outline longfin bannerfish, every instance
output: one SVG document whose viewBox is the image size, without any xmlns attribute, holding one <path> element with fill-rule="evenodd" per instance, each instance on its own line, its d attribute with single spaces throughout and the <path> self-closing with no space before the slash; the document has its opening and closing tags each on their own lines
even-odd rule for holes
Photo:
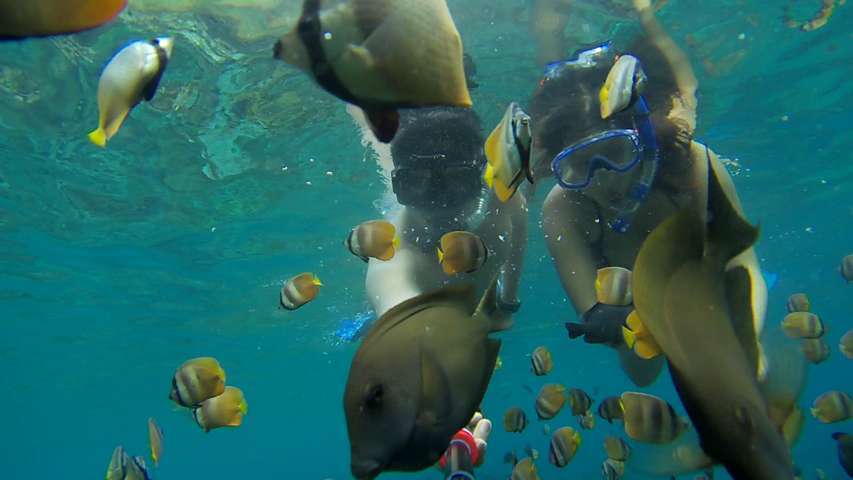
<svg viewBox="0 0 853 480">
<path fill-rule="evenodd" d="M 575 388 L 571 388 L 568 392 L 568 400 L 572 410 L 572 415 L 579 416 L 586 414 L 590 409 L 593 402 L 590 396 L 586 392 L 581 389 Z"/>
<path fill-rule="evenodd" d="M 601 468 L 603 480 L 617 480 L 621 479 L 624 474 L 625 470 L 625 462 L 615 460 L 608 458 L 602 464 L 602 468 Z"/>
<path fill-rule="evenodd" d="M 446 4 L 445 0 L 303 0 L 301 15 L 295 27 L 274 45 L 274 56 L 302 70 L 313 78 L 323 89 L 342 100 L 362 108 L 377 139 L 386 143 L 392 140 L 399 126 L 398 109 L 427 106 L 453 106 L 468 107 L 472 104 L 465 77 L 462 42 Z"/>
<path fill-rule="evenodd" d="M 626 306 L 632 304 L 633 300 L 630 286 L 631 280 L 631 271 L 621 267 L 607 267 L 598 269 L 595 282 L 595 288 L 597 301 L 601 304 Z"/>
<path fill-rule="evenodd" d="M 656 357 L 662 353 L 660 347 L 643 323 L 636 309 L 630 313 L 626 319 L 626 324 L 623 328 L 623 336 L 626 346 L 634 352 L 639 357 L 645 359 L 651 359 Z"/>
<path fill-rule="evenodd" d="M 505 432 L 509 432 L 522 433 L 528 424 L 528 422 L 525 412 L 519 407 L 512 407 L 505 412 L 503 420 L 504 428 Z"/>
<path fill-rule="evenodd" d="M 845 279 L 847 283 L 853 282 L 853 253 L 844 257 L 841 262 L 839 269 L 841 276 Z"/>
<path fill-rule="evenodd" d="M 168 37 L 134 42 L 120 50 L 105 67 L 100 77 L 98 87 L 98 103 L 99 113 L 98 128 L 89 133 L 88 137 L 91 142 L 101 147 L 105 147 L 107 142 L 116 134 L 132 109 L 143 100 L 149 101 L 153 99 L 157 88 L 171 56 L 174 43 L 173 39 Z"/>
<path fill-rule="evenodd" d="M 356 256 L 367 262 L 369 257 L 384 261 L 392 259 L 397 249 L 399 248 L 400 240 L 396 233 L 396 227 L 391 223 L 386 220 L 371 220 L 363 223 L 354 228 L 350 233 L 346 241 L 346 246 L 351 253 Z"/>
<path fill-rule="evenodd" d="M 602 119 L 606 119 L 615 114 L 629 108 L 638 100 L 644 89 L 647 79 L 639 60 L 635 57 L 627 54 L 619 56 L 611 68 L 599 92 L 600 115 Z"/>
<path fill-rule="evenodd" d="M 303 306 L 313 300 L 318 295 L 320 287 L 324 285 L 317 276 L 309 272 L 304 272 L 287 280 L 282 287 L 280 293 L 280 304 L 282 308 L 289 310 L 295 310 Z"/>
<path fill-rule="evenodd" d="M 600 417 L 610 423 L 612 423 L 614 419 L 623 419 L 623 412 L 620 397 L 616 396 L 604 398 L 600 403 L 597 412 Z"/>
<path fill-rule="evenodd" d="M 138 456 L 131 457 L 126 457 L 124 464 L 125 464 L 125 475 L 124 480 L 151 480 L 145 461 L 142 457 Z"/>
<path fill-rule="evenodd" d="M 178 369 L 173 376 L 169 398 L 179 405 L 186 407 L 193 407 L 208 399 L 222 394 L 225 389 L 226 374 L 216 359 L 212 357 L 199 357 L 185 361 Z"/>
<path fill-rule="evenodd" d="M 163 449 L 163 433 L 153 418 L 148 418 L 149 444 L 151 452 L 151 457 L 155 467 L 157 467 L 162 457 Z"/>
<path fill-rule="evenodd" d="M 836 423 L 850 419 L 853 414 L 853 398 L 845 392 L 837 391 L 829 391 L 819 396 L 815 401 L 811 409 L 812 415 L 818 420 L 823 423 Z"/>
<path fill-rule="evenodd" d="M 519 460 L 518 460 L 513 469 L 510 480 L 541 480 L 538 474 L 537 469 L 533 460 L 531 457 L 525 457 Z"/>
<path fill-rule="evenodd" d="M 126 6 L 127 0 L 0 0 L 0 40 L 74 33 L 97 27 L 114 19 Z"/>
<path fill-rule="evenodd" d="M 545 420 L 550 419 L 556 416 L 564 406 L 566 399 L 566 390 L 564 386 L 560 384 L 544 384 L 541 388 L 535 401 L 535 408 L 537 415 L 540 420 Z"/>
<path fill-rule="evenodd" d="M 627 461 L 631 453 L 631 449 L 625 440 L 620 437 L 607 435 L 605 438 L 604 443 L 604 448 L 608 458 L 619 461 Z"/>
<path fill-rule="evenodd" d="M 241 389 L 231 386 L 227 386 L 222 394 L 204 401 L 201 405 L 193 410 L 193 417 L 199 426 L 206 432 L 208 432 L 213 429 L 224 427 L 237 427 L 241 425 L 244 417 L 248 411 L 248 406 L 243 393 Z"/>
<path fill-rule="evenodd" d="M 574 458 L 582 442 L 580 434 L 571 427 L 562 427 L 553 433 L 549 447 L 549 462 L 559 468 L 563 468 Z"/>
<path fill-rule="evenodd" d="M 488 187 L 494 190 L 496 195 L 501 202 L 507 202 L 515 193 L 520 184 L 526 179 L 533 183 L 533 179 L 530 165 L 532 136 L 530 117 L 521 109 L 517 103 L 512 102 L 507 108 L 501 121 L 490 134 L 486 141 L 484 146 L 487 162 L 483 178 Z"/>
<path fill-rule="evenodd" d="M 801 348 L 806 359 L 813 364 L 819 364 L 828 359 L 830 352 L 829 345 L 821 338 L 811 338 L 801 340 Z"/>
<path fill-rule="evenodd" d="M 486 244 L 478 235 L 465 231 L 453 231 L 444 234 L 441 238 L 437 253 L 438 260 L 444 272 L 448 275 L 453 275 L 461 273 L 472 273 L 481 268 L 488 261 L 489 253 Z"/>
</svg>

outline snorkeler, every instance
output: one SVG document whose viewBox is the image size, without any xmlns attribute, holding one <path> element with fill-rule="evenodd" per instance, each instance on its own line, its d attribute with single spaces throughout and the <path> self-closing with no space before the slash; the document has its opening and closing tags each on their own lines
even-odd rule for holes
<svg viewBox="0 0 853 480">
<path fill-rule="evenodd" d="M 643 241 L 658 224 L 683 208 L 696 208 L 705 215 L 709 168 L 713 169 L 736 208 L 741 208 L 731 179 L 716 154 L 694 139 L 696 100 L 696 81 L 687 58 L 658 24 L 648 0 L 635 0 L 645 34 L 621 58 L 609 42 L 581 52 L 571 60 L 550 63 L 531 100 L 528 111 L 533 119 L 534 133 L 532 154 L 536 183 L 552 175 L 557 182 L 544 201 L 543 218 L 547 246 L 554 259 L 561 282 L 581 322 L 566 324 L 572 338 L 582 336 L 589 343 L 605 343 L 617 349 L 624 370 L 636 385 L 644 386 L 654 381 L 663 364 L 662 359 L 642 360 L 626 348 L 621 330 L 632 307 L 608 305 L 597 302 L 595 284 L 597 270 L 604 267 L 632 268 Z M 731 263 L 747 267 L 751 283 L 753 324 L 760 333 L 766 307 L 766 289 L 754 250 L 748 249 Z"/>
<path fill-rule="evenodd" d="M 372 142 L 377 151 L 380 166 L 385 165 L 391 188 L 387 200 L 391 206 L 386 216 L 396 227 L 401 240 L 399 248 L 390 261 L 369 260 L 366 281 L 368 299 L 378 316 L 404 301 L 449 284 L 475 283 L 479 298 L 496 274 L 501 273 L 499 306 L 509 313 L 519 308 L 517 293 L 522 258 L 526 241 L 526 207 L 522 196 L 515 196 L 509 203 L 502 203 L 481 182 L 484 163 L 483 144 L 484 140 L 478 116 L 471 109 L 441 107 L 402 111 L 399 132 L 386 151 L 376 142 Z M 453 231 L 467 231 L 479 237 L 485 247 L 487 259 L 476 271 L 449 275 L 439 261 L 437 250 L 444 235 Z M 368 128 L 362 128 L 366 142 L 371 142 Z M 358 112 L 351 109 L 350 113 L 359 121 Z"/>
</svg>

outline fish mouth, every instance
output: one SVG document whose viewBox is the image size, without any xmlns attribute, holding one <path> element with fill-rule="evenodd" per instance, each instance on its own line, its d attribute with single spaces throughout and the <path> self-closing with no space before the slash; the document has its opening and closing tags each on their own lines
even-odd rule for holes
<svg viewBox="0 0 853 480">
<path fill-rule="evenodd" d="M 373 459 L 354 459 L 351 463 L 351 472 L 354 477 L 359 480 L 374 480 L 382 471 L 385 465 Z"/>
</svg>

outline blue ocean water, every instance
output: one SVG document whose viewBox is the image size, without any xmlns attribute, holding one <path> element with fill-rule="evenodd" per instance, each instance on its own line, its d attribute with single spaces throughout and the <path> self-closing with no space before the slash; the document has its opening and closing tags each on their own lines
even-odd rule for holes
<svg viewBox="0 0 853 480">
<path fill-rule="evenodd" d="M 340 102 L 320 91 L 302 74 L 271 59 L 271 45 L 299 13 L 297 0 L 207 1 L 130 0 L 129 8 L 113 24 L 74 36 L 0 43 L 0 363 L 4 384 L 0 470 L 4 479 L 102 477 L 113 448 L 120 443 L 133 455 L 147 455 L 146 418 L 155 416 L 165 433 L 165 453 L 155 479 L 286 478 L 349 479 L 349 453 L 341 399 L 355 343 L 343 340 L 365 318 L 364 264 L 341 245 L 351 226 L 380 215 L 372 205 L 385 189 L 373 160 Z M 825 27 L 808 33 L 788 28 L 782 20 L 786 7 L 807 18 L 821 2 L 801 0 L 765 2 L 669 0 L 659 18 L 691 58 L 700 81 L 698 137 L 728 159 L 740 197 L 751 219 L 761 223 L 760 257 L 764 268 L 779 276 L 770 294 L 767 323 L 772 328 L 784 317 L 786 296 L 802 290 L 828 326 L 829 361 L 812 368 L 800 403 L 805 407 L 827 389 L 850 389 L 851 363 L 837 351 L 838 338 L 853 326 L 853 295 L 836 270 L 841 257 L 853 251 L 853 84 L 849 80 L 853 55 L 853 5 L 839 6 Z M 599 478 L 603 435 L 619 430 L 603 422 L 585 433 L 578 457 L 561 472 L 546 462 L 548 438 L 537 420 L 521 435 L 504 433 L 498 424 L 506 408 L 520 404 L 531 414 L 535 391 L 548 380 L 586 389 L 596 400 L 631 389 L 611 351 L 566 339 L 562 324 L 574 317 L 546 251 L 539 222 L 541 198 L 534 202 L 521 297 L 523 305 L 513 329 L 501 334 L 503 367 L 495 373 L 482 407 L 497 423 L 479 479 L 505 479 L 511 468 L 502 462 L 504 451 L 532 446 L 544 456 L 538 463 L 541 478 Z M 448 0 L 465 45 L 477 62 L 480 87 L 472 97 L 486 129 L 497 123 L 508 101 L 526 101 L 539 75 L 527 26 L 529 5 L 523 0 Z M 139 106 L 105 151 L 85 140 L 97 120 L 96 90 L 99 72 L 114 51 L 129 41 L 167 34 L 176 37 L 175 53 L 153 103 Z M 186 411 L 175 409 L 167 398 L 172 372 L 184 359 L 204 355 L 216 356 L 228 373 L 228 382 L 245 390 L 250 411 L 242 427 L 203 434 Z M 830 434 L 852 424 L 822 425 L 809 416 L 793 457 L 809 479 L 819 467 L 832 479 L 844 478 Z M 569 29 L 579 41 L 628 37 L 637 27 L 629 14 L 604 2 L 581 2 Z M 326 285 L 317 300 L 295 313 L 276 308 L 281 281 L 301 271 L 315 271 Z M 545 381 L 529 374 L 529 353 L 542 344 L 554 353 L 555 370 Z M 649 391 L 678 403 L 668 377 L 664 374 Z M 382 478 L 441 478 L 437 470 Z M 565 411 L 550 426 L 577 424 Z"/>
</svg>

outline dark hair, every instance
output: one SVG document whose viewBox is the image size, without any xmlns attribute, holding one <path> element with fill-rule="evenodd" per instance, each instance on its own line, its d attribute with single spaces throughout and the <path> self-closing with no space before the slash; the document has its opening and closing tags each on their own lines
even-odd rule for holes
<svg viewBox="0 0 853 480">
<path fill-rule="evenodd" d="M 475 112 L 469 108 L 447 107 L 434 107 L 406 110 L 400 110 L 400 127 L 390 145 L 393 163 L 397 166 L 410 161 L 413 155 L 445 154 L 450 162 L 482 162 L 484 158 L 482 154 L 484 139 L 479 118 Z"/>
<path fill-rule="evenodd" d="M 555 78 L 542 82 L 532 96 L 528 110 L 532 118 L 534 130 L 534 141 L 538 149 L 542 149 L 544 156 L 536 168 L 538 178 L 550 174 L 543 171 L 550 168 L 550 160 L 569 144 L 594 132 L 612 128 L 630 128 L 632 124 L 631 112 L 623 112 L 605 120 L 600 118 L 598 94 L 613 63 L 603 60 L 600 65 L 568 71 Z M 676 182 L 693 169 L 688 159 L 692 134 L 688 126 L 669 118 L 673 96 L 678 94 L 674 69 L 646 36 L 640 36 L 626 52 L 636 56 L 640 61 L 647 76 L 647 80 L 644 95 L 649 107 L 660 151 L 662 187 L 666 188 L 671 181 Z"/>
</svg>

